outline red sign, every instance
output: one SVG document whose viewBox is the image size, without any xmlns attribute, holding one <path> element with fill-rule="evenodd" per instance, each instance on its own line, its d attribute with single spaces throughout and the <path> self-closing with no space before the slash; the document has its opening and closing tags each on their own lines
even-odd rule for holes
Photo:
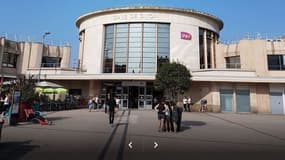
<svg viewBox="0 0 285 160">
<path fill-rule="evenodd" d="M 181 39 L 187 40 L 191 40 L 192 39 L 192 35 L 190 33 L 186 32 L 181 32 Z"/>
</svg>

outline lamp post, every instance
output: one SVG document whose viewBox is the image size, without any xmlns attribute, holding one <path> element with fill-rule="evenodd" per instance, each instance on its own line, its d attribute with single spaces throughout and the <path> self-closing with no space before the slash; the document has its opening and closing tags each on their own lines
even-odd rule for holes
<svg viewBox="0 0 285 160">
<path fill-rule="evenodd" d="M 44 43 L 46 36 L 52 34 L 50 32 L 46 32 L 43 34 L 42 41 L 42 46 L 43 44 L 42 51 L 42 55 L 40 62 L 40 67 L 38 77 L 38 82 L 40 82 L 41 71 L 42 65 L 42 57 L 43 57 L 45 44 Z"/>
</svg>

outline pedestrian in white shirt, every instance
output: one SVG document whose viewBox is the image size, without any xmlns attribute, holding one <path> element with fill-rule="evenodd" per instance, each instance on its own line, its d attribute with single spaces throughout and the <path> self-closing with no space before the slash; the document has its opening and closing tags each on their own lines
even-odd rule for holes
<svg viewBox="0 0 285 160">
<path fill-rule="evenodd" d="M 186 106 L 187 108 L 187 104 L 188 100 L 186 96 L 184 96 L 183 101 L 184 112 L 185 111 L 187 110 Z"/>
</svg>

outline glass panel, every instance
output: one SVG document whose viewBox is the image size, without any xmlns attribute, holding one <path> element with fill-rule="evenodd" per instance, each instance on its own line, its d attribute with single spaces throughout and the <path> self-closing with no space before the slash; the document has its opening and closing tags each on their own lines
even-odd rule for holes
<svg viewBox="0 0 285 160">
<path fill-rule="evenodd" d="M 155 53 L 156 52 L 156 48 L 143 48 L 143 51 L 146 52 L 151 52 Z"/>
<path fill-rule="evenodd" d="M 130 28 L 130 33 L 136 33 L 134 32 L 138 33 L 141 33 L 142 32 L 142 28 Z"/>
<path fill-rule="evenodd" d="M 140 23 L 131 23 L 130 26 L 130 28 L 137 27 L 142 27 L 142 24 Z"/>
<path fill-rule="evenodd" d="M 144 33 L 154 33 L 156 32 L 156 29 L 154 28 L 144 28 Z M 154 34 L 154 35 L 155 35 L 156 34 Z"/>
<path fill-rule="evenodd" d="M 153 62 L 147 62 L 149 63 L 145 62 L 147 63 L 143 63 L 143 67 L 146 68 L 155 68 L 155 63 Z"/>
<path fill-rule="evenodd" d="M 142 39 L 143 38 L 131 37 L 130 36 L 129 42 L 132 43 L 139 43 L 137 42 L 141 43 Z"/>
<path fill-rule="evenodd" d="M 169 43 L 169 38 L 166 38 L 158 37 L 158 43 Z"/>
<path fill-rule="evenodd" d="M 142 37 L 142 33 L 141 32 L 138 32 L 134 33 L 130 33 L 130 37 L 134 37 L 137 38 Z"/>
<path fill-rule="evenodd" d="M 129 52 L 141 52 L 143 50 L 140 48 L 129 48 Z"/>
<path fill-rule="evenodd" d="M 144 37 L 143 41 L 146 42 L 150 42 L 155 43 L 156 41 L 156 39 L 151 37 L 150 38 L 146 37 Z"/>
<path fill-rule="evenodd" d="M 127 48 L 116 48 L 116 52 L 127 52 Z"/>
<path fill-rule="evenodd" d="M 129 58 L 130 58 L 134 57 L 137 58 L 141 57 L 141 52 L 129 52 Z"/>
<path fill-rule="evenodd" d="M 143 68 L 143 73 L 155 73 L 155 68 Z"/>
<path fill-rule="evenodd" d="M 128 33 L 117 33 L 116 36 L 118 38 L 127 38 L 128 37 Z"/>
<path fill-rule="evenodd" d="M 132 48 L 132 47 L 135 48 L 137 47 L 141 48 L 142 46 L 142 44 L 140 43 L 129 43 L 129 47 Z"/>
<path fill-rule="evenodd" d="M 146 63 L 155 63 L 155 60 L 157 59 L 153 58 L 143 58 L 143 62 Z"/>
<path fill-rule="evenodd" d="M 268 55 L 268 69 L 271 70 L 280 70 L 280 59 L 278 55 Z"/>
<path fill-rule="evenodd" d="M 143 37 L 156 37 L 155 33 L 146 33 L 146 31 L 143 35 L 145 36 Z"/>
<path fill-rule="evenodd" d="M 117 38 L 116 41 L 116 43 L 127 43 L 128 41 L 128 39 L 126 38 Z M 113 38 L 112 41 L 113 43 Z"/>
<path fill-rule="evenodd" d="M 144 52 L 143 55 L 143 57 L 147 58 L 151 58 L 155 59 L 155 55 L 156 57 L 155 52 Z"/>
<path fill-rule="evenodd" d="M 250 91 L 248 90 L 238 90 L 236 91 L 237 97 L 236 95 L 237 101 L 236 99 L 237 103 L 237 112 L 250 112 Z"/>
<path fill-rule="evenodd" d="M 139 58 L 135 58 L 129 57 L 129 63 L 140 63 L 141 61 L 142 60 L 138 57 Z"/>
<path fill-rule="evenodd" d="M 154 43 L 150 43 L 144 42 L 143 46 L 148 48 L 152 47 L 152 48 L 156 47 L 156 44 Z"/>
<path fill-rule="evenodd" d="M 127 47 L 127 43 L 116 43 L 116 47 L 121 48 L 126 48 Z"/>
<path fill-rule="evenodd" d="M 233 90 L 229 89 L 221 89 L 220 92 L 220 99 L 221 107 L 223 112 L 232 112 L 233 110 Z"/>
<path fill-rule="evenodd" d="M 126 63 L 127 59 L 125 58 L 116 58 L 116 63 Z"/>
</svg>

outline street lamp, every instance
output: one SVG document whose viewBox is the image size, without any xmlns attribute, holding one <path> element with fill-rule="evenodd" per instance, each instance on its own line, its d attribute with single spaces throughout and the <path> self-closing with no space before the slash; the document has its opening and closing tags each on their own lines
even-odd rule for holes
<svg viewBox="0 0 285 160">
<path fill-rule="evenodd" d="M 43 58 L 44 50 L 45 45 L 44 44 L 46 36 L 52 34 L 49 32 L 45 32 L 42 37 L 42 43 L 43 47 L 42 48 L 42 56 Z M 38 82 L 40 82 L 41 71 L 42 65 L 42 57 L 40 61 L 40 66 L 38 78 Z"/>
</svg>

